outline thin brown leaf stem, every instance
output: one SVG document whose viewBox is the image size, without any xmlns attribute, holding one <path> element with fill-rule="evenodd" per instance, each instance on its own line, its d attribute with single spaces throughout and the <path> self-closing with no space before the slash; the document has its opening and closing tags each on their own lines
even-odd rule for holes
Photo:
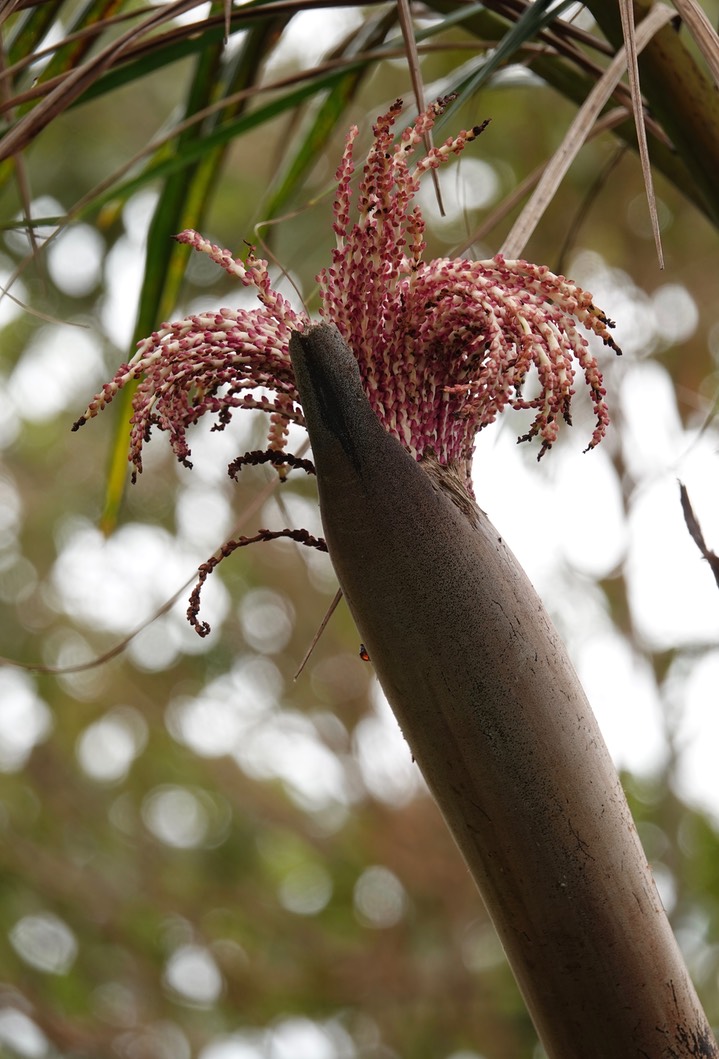
<svg viewBox="0 0 719 1059">
<path fill-rule="evenodd" d="M 663 271 L 664 263 L 661 236 L 648 149 L 643 105 L 641 96 L 635 28 L 632 0 L 619 0 L 627 63 L 627 69 L 637 136 L 638 147 L 647 201 L 659 266 Z"/>
<path fill-rule="evenodd" d="M 19 668 L 27 671 L 55 675 L 84 672 L 97 667 L 111 660 L 124 652 L 138 635 L 169 611 L 186 591 L 197 579 L 196 568 L 192 573 L 164 603 L 119 641 L 107 650 L 87 661 L 67 666 L 50 665 L 42 663 L 28 663 L 0 656 L 0 666 Z M 246 525 L 261 509 L 280 484 L 280 477 L 274 477 L 252 500 L 243 511 L 233 529 L 231 536 L 236 537 Z M 309 447 L 309 442 L 305 441 L 298 449 L 298 455 L 302 455 Z M 219 555 L 224 544 L 218 546 L 212 554 Z"/>
<path fill-rule="evenodd" d="M 418 112 L 423 112 L 426 108 L 426 100 L 420 66 L 416 39 L 408 0 L 397 0 L 397 7 L 398 19 L 405 45 L 408 67 Z M 438 174 L 436 169 L 432 169 L 431 177 L 440 215 L 445 216 L 444 208 Z M 433 136 L 431 130 L 424 135 L 425 148 L 428 155 L 432 149 L 433 145 Z"/>
<path fill-rule="evenodd" d="M 537 36 L 537 40 L 553 37 L 558 37 L 567 41 L 573 41 L 605 56 L 611 58 L 615 52 L 611 46 L 601 38 L 576 26 L 571 22 L 557 17 L 549 26 L 541 30 Z M 487 8 L 510 22 L 516 22 L 531 4 L 526 0 L 488 0 Z"/>
<path fill-rule="evenodd" d="M 30 221 L 32 213 L 32 198 L 29 175 L 23 156 L 17 156 L 14 168 L 14 175 L 22 210 L 23 220 Z M 2 80 L 2 74 L 4 70 L 6 52 L 2 28 L 0 26 L 0 101 L 9 103 L 8 112 L 12 114 L 12 101 L 10 98 L 10 83 Z M 36 233 L 33 226 L 28 223 L 27 228 L 32 256 L 37 255 L 38 245 Z"/>
<path fill-rule="evenodd" d="M 0 161 L 8 158 L 25 148 L 42 129 L 61 113 L 124 54 L 129 45 L 138 37 L 166 21 L 196 6 L 198 0 L 175 0 L 138 26 L 134 27 L 104 47 L 101 51 L 79 67 L 69 71 L 60 84 L 50 91 L 40 103 L 7 132 L 0 142 Z"/>
<path fill-rule="evenodd" d="M 50 58 L 68 45 L 86 42 L 90 43 L 96 38 L 118 26 L 132 20 L 136 20 L 152 13 L 155 9 L 151 7 L 128 10 L 103 19 L 66 34 L 65 36 L 17 60 L 0 72 L 0 81 L 17 78 L 30 66 Z M 39 90 L 55 84 L 59 77 L 38 85 Z"/>
<path fill-rule="evenodd" d="M 647 121 L 647 129 L 652 135 L 651 149 L 654 167 L 663 173 L 686 198 L 711 219 L 713 215 L 709 202 L 683 157 L 675 150 L 673 140 L 661 124 L 652 107 L 653 118 Z M 582 105 L 602 71 L 594 63 L 595 71 L 588 75 L 583 64 L 579 69 L 574 55 L 570 58 L 548 54 L 537 54 L 532 63 L 532 69 L 547 85 L 578 106 Z M 501 38 L 507 31 L 507 21 L 488 10 L 467 17 L 462 25 L 477 38 Z M 633 122 L 626 121 L 616 128 L 616 136 L 636 151 L 636 136 Z M 432 9 L 445 14 L 456 11 L 459 5 L 458 0 L 429 0 Z M 612 97 L 620 102 L 629 98 L 629 90 L 620 84 Z M 715 187 L 715 196 L 719 212 L 719 187 Z M 643 83 L 646 89 L 646 73 L 642 71 Z M 557 21 L 552 28 L 567 25 Z M 544 40 L 544 35 L 538 35 L 537 40 Z M 585 55 L 584 63 L 591 62 Z M 719 133 L 715 142 L 719 146 Z M 621 33 L 619 29 L 619 42 L 621 45 Z"/>
<path fill-rule="evenodd" d="M 715 176 L 719 170 L 719 93 L 701 68 L 673 25 L 665 25 L 643 51 L 639 64 L 643 90 L 653 114 L 661 122 L 672 142 L 686 172 L 683 189 L 693 186 L 706 212 L 719 227 L 719 184 Z M 587 6 L 609 40 L 618 47 L 622 41 L 622 30 L 616 0 L 587 0 Z M 651 6 L 651 0 L 635 0 L 635 19 L 642 19 Z"/>
<path fill-rule="evenodd" d="M 145 22 L 139 28 L 143 34 L 147 30 L 153 30 L 150 37 L 129 44 L 122 51 L 117 61 L 128 63 L 181 43 L 209 30 L 224 27 L 224 15 L 211 15 L 196 22 L 173 26 L 168 30 L 155 32 L 155 25 L 148 27 Z M 276 16 L 327 7 L 356 7 L 354 0 L 275 0 L 275 2 L 253 7 L 243 7 L 235 12 L 232 18 L 232 28 L 237 31 L 244 29 L 250 22 L 265 20 Z M 135 19 L 139 16 L 156 14 L 157 8 L 149 7 L 116 15 L 69 34 L 41 51 L 24 57 L 8 68 L 6 73 L 15 76 L 40 58 L 52 55 L 67 44 L 79 41 L 88 36 L 95 37 L 131 19 Z M 32 86 L 15 97 L 17 103 L 28 103 L 46 96 L 63 82 L 67 74 L 63 74 Z M 366 6 L 378 6 L 384 0 L 367 0 Z"/>
<path fill-rule="evenodd" d="M 75 219 L 97 199 L 106 193 L 124 176 L 146 158 L 159 150 L 185 131 L 228 107 L 263 94 L 268 94 L 309 81 L 320 79 L 329 73 L 346 71 L 359 63 L 388 58 L 399 58 L 405 55 L 404 49 L 391 49 L 379 48 L 350 57 L 324 61 L 309 70 L 303 70 L 269 82 L 254 85 L 237 91 L 197 111 L 190 117 L 180 122 L 148 142 L 141 149 L 106 178 L 97 184 L 71 207 L 64 219 L 66 223 Z M 434 50 L 453 49 L 455 44 L 432 46 Z M 427 46 L 420 45 L 420 52 Z"/>
<path fill-rule="evenodd" d="M 622 47 L 573 120 L 562 142 L 547 166 L 530 199 L 512 228 L 503 245 L 501 252 L 508 258 L 513 258 L 521 255 L 527 242 L 556 192 L 557 188 L 618 83 L 625 69 L 626 55 Z M 671 10 L 661 4 L 651 9 L 637 30 L 637 50 L 641 51 L 651 38 L 671 17 Z"/>
<path fill-rule="evenodd" d="M 342 598 L 342 589 L 339 588 L 332 599 L 318 628 L 312 639 L 304 656 L 293 678 L 294 681 L 298 680 L 311 656 L 317 644 Z"/>
<path fill-rule="evenodd" d="M 719 88 L 719 35 L 699 3 L 695 0 L 672 0 L 703 56 L 714 78 L 715 83 Z"/>
<path fill-rule="evenodd" d="M 21 0 L 1 0 L 0 5 L 0 25 L 4 23 L 10 16 L 20 10 L 24 5 Z"/>
<path fill-rule="evenodd" d="M 689 533 L 704 558 L 708 562 L 716 582 L 719 587 L 719 556 L 707 546 L 700 524 L 695 514 L 685 485 L 680 482 L 680 499 L 685 522 Z"/>
</svg>

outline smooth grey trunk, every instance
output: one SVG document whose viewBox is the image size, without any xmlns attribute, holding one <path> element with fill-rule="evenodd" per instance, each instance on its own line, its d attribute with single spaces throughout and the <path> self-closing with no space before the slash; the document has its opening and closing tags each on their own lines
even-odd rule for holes
<svg viewBox="0 0 719 1059">
<path fill-rule="evenodd" d="M 550 1059 L 675 1059 L 719 1054 L 661 904 L 616 773 L 591 710 L 563 646 L 529 580 L 493 526 L 463 491 L 458 477 L 427 460 L 421 466 L 380 426 L 363 393 L 356 361 L 334 327 L 321 325 L 291 338 L 290 350 L 316 464 L 322 517 L 329 550 L 341 586 L 380 681 L 415 758 L 478 885 Z"/>
</svg>

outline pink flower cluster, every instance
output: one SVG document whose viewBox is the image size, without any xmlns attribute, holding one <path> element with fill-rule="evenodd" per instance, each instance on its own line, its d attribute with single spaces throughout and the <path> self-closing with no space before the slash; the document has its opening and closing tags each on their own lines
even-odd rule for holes
<svg viewBox="0 0 719 1059">
<path fill-rule="evenodd" d="M 398 101 L 378 120 L 357 192 L 357 220 L 351 221 L 353 148 L 358 128 L 351 128 L 338 173 L 333 225 L 337 240 L 330 267 L 320 273 L 321 316 L 337 326 L 358 360 L 366 393 L 380 421 L 418 459 L 431 450 L 442 463 L 458 463 L 468 480 L 475 435 L 507 406 L 535 412 L 525 439 L 540 438 L 540 457 L 556 440 L 561 420 L 568 422 L 577 366 L 584 375 L 597 420 L 588 448 L 603 438 L 609 420 L 602 377 L 581 328 L 594 333 L 619 353 L 608 331 L 612 325 L 584 290 L 565 278 L 526 261 L 442 259 L 424 262 L 424 223 L 419 207 L 412 204 L 422 174 L 460 151 L 483 130 L 481 126 L 463 132 L 421 157 L 410 171 L 410 160 L 447 102 L 439 100 L 393 143 L 393 127 L 403 105 Z M 262 408 L 270 414 L 269 450 L 282 452 L 289 423 L 304 423 L 288 351 L 290 331 L 305 329 L 310 319 L 271 288 L 267 262 L 250 254 L 244 263 L 190 230 L 177 238 L 205 253 L 246 286 L 256 289 L 260 307 L 194 315 L 163 326 L 139 344 L 136 354 L 99 393 L 74 428 L 97 414 L 130 379 L 141 379 L 134 397 L 130 457 L 136 474 L 142 469 L 141 450 L 154 425 L 168 432 L 174 453 L 187 464 L 190 453 L 185 431 L 205 413 L 214 413 L 221 429 L 236 408 Z M 524 388 L 533 367 L 539 382 L 537 396 L 524 397 Z"/>
<path fill-rule="evenodd" d="M 142 445 L 149 440 L 153 425 L 168 432 L 173 451 L 181 462 L 191 467 L 186 430 L 208 412 L 216 414 L 218 430 L 228 423 L 234 408 L 256 408 L 270 413 L 269 448 L 282 450 L 290 420 L 303 424 L 288 348 L 291 330 L 304 328 L 309 320 L 306 314 L 295 312 L 285 298 L 272 289 L 266 260 L 255 258 L 252 250 L 244 263 L 189 229 L 175 238 L 208 256 L 247 287 L 254 287 L 262 307 L 254 310 L 227 309 L 190 316 L 176 323 L 166 323 L 139 344 L 132 361 L 121 365 L 111 382 L 105 384 L 73 427 L 74 431 L 99 413 L 130 380 L 140 380 L 132 401 L 133 411 L 129 458 L 133 465 L 133 482 L 142 469 Z M 271 390 L 273 397 L 257 391 L 262 389 Z"/>
</svg>

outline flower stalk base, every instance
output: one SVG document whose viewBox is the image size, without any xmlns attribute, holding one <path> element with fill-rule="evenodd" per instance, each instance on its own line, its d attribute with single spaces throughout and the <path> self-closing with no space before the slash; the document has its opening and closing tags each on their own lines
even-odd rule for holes
<svg viewBox="0 0 719 1059">
<path fill-rule="evenodd" d="M 479 886 L 549 1059 L 676 1059 L 719 1054 L 663 909 L 612 761 L 565 649 L 526 575 L 485 515 L 474 505 L 457 473 L 430 463 L 430 474 L 380 425 L 364 394 L 356 359 L 333 327 L 322 325 L 291 337 L 290 352 L 313 449 L 326 542 L 341 585 L 379 679 L 415 758 Z"/>
</svg>

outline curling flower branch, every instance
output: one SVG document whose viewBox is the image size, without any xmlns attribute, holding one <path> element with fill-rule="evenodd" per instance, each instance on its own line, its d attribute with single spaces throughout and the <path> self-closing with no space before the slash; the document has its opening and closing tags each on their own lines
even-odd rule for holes
<svg viewBox="0 0 719 1059">
<path fill-rule="evenodd" d="M 307 314 L 295 312 L 285 298 L 272 289 L 266 260 L 256 259 L 251 249 L 245 264 L 191 230 L 176 236 L 178 241 L 204 253 L 244 285 L 255 288 L 261 307 L 253 310 L 227 309 L 194 315 L 174 323 L 166 323 L 141 342 L 131 362 L 121 365 L 111 382 L 106 384 L 73 426 L 75 430 L 99 413 L 128 382 L 141 379 L 134 395 L 129 458 L 133 465 L 133 482 L 142 469 L 142 448 L 154 426 L 169 433 L 171 446 L 179 461 L 190 467 L 186 430 L 209 411 L 217 416 L 216 429 L 222 429 L 229 421 L 234 408 L 258 408 L 270 413 L 269 448 L 281 450 L 290 421 L 303 423 L 288 352 L 290 330 L 304 328 L 308 322 Z M 256 392 L 261 388 L 272 390 L 274 398 Z"/>
</svg>

